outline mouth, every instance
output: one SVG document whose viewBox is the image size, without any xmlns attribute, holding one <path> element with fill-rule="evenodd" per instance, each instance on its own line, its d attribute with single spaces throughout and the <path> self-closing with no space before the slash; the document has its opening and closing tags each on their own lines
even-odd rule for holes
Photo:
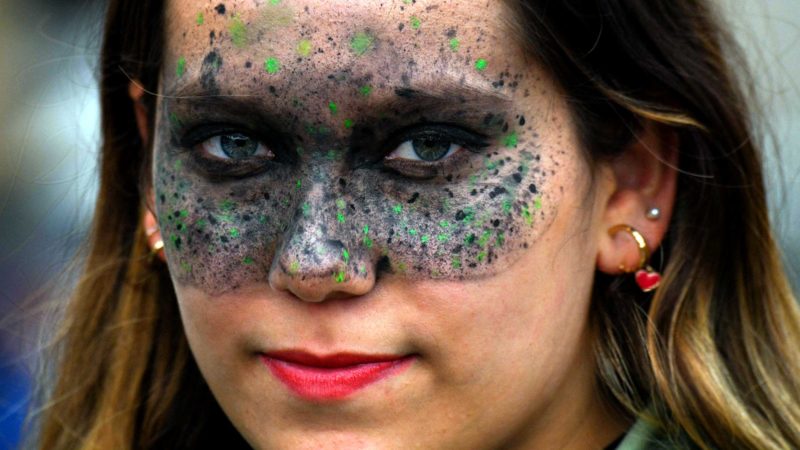
<svg viewBox="0 0 800 450">
<path fill-rule="evenodd" d="M 301 350 L 288 350 L 265 353 L 260 356 L 272 374 L 297 396 L 306 400 L 317 402 L 344 399 L 374 383 L 386 378 L 397 375 L 409 367 L 417 357 L 416 355 L 374 355 L 351 353 L 339 353 L 323 356 L 317 355 Z"/>
</svg>

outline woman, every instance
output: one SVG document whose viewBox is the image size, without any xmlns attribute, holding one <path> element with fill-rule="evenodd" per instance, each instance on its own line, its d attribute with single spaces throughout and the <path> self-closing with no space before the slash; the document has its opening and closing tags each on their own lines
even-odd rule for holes
<svg viewBox="0 0 800 450">
<path fill-rule="evenodd" d="M 227 2 L 118 0 L 109 6 L 102 60 L 103 151 L 101 187 L 85 272 L 66 313 L 54 388 L 41 415 L 40 448 L 573 448 L 800 448 L 798 310 L 782 271 L 768 221 L 758 146 L 732 45 L 710 4 L 684 1 L 333 2 L 285 0 Z"/>
</svg>

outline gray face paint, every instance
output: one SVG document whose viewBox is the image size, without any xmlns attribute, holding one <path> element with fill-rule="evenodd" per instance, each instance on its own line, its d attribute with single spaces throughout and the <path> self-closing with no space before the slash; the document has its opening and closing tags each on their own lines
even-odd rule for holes
<svg viewBox="0 0 800 450">
<path fill-rule="evenodd" d="M 469 279 L 487 276 L 502 270 L 543 231 L 555 213 L 544 208 L 547 177 L 534 125 L 516 102 L 529 94 L 519 85 L 535 83 L 526 75 L 494 70 L 488 60 L 468 56 L 482 47 L 458 38 L 458 28 L 451 28 L 440 34 L 441 46 L 434 54 L 447 64 L 415 59 L 413 48 L 367 30 L 343 30 L 339 37 L 304 30 L 289 45 L 297 48 L 291 61 L 246 48 L 247 39 L 229 32 L 230 43 L 208 40 L 205 55 L 198 59 L 186 58 L 179 69 L 164 68 L 176 75 L 160 104 L 154 173 L 158 216 L 174 278 L 215 296 L 253 282 L 266 282 L 271 270 L 302 279 L 328 279 L 336 283 L 388 275 L 411 278 Z M 453 78 L 454 67 L 472 77 Z M 330 54 L 342 54 L 330 64 Z"/>
</svg>

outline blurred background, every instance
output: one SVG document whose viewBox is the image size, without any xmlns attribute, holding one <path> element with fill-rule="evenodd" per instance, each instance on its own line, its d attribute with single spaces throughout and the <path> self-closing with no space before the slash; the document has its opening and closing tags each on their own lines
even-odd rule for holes
<svg viewBox="0 0 800 450">
<path fill-rule="evenodd" d="M 69 280 L 67 264 L 85 236 L 96 190 L 96 160 L 99 143 L 99 113 L 96 77 L 104 2 L 81 0 L 0 0 L 0 179 L 0 450 L 16 448 L 30 395 L 31 365 L 37 354 L 36 324 L 41 315 L 31 311 L 32 299 L 42 295 L 63 300 Z M 797 0 L 720 0 L 738 39 L 747 51 L 766 114 L 764 120 L 775 132 L 769 141 L 768 168 L 772 216 L 795 288 L 800 284 L 800 96 L 800 4 Z"/>
</svg>

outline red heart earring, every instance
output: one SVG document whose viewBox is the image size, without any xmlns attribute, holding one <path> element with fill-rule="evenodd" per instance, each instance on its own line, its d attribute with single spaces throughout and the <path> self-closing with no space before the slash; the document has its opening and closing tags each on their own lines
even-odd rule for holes
<svg viewBox="0 0 800 450">
<path fill-rule="evenodd" d="M 618 232 L 623 231 L 629 233 L 637 244 L 639 249 L 640 257 L 639 264 L 635 269 L 631 269 L 621 264 L 619 267 L 622 272 L 627 273 L 631 273 L 635 272 L 635 280 L 638 286 L 645 292 L 649 292 L 655 289 L 660 285 L 661 279 L 661 274 L 653 269 L 647 262 L 650 256 L 649 248 L 643 236 L 636 230 L 629 225 L 621 224 L 610 228 L 608 232 L 611 237 L 615 236 Z"/>
</svg>

